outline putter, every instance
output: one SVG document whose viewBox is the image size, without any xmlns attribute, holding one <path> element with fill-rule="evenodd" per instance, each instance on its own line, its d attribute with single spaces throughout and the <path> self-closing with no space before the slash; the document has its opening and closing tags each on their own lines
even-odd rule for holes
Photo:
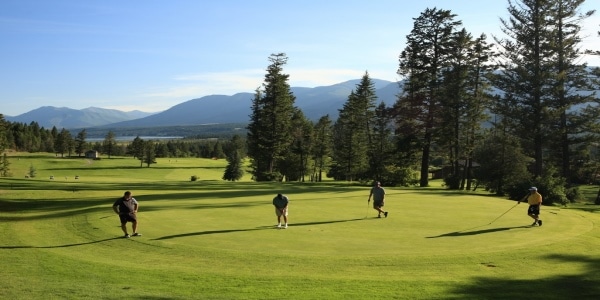
<svg viewBox="0 0 600 300">
<path fill-rule="evenodd" d="M 518 203 L 516 204 L 510 208 L 505 212 L 503 213 L 495 219 L 488 224 L 489 225 L 493 223 L 499 219 L 511 210 L 517 206 L 520 202 L 516 202 Z"/>
<path fill-rule="evenodd" d="M 369 208 L 369 202 L 371 201 L 368 201 L 367 205 L 367 209 L 365 217 L 365 220 L 368 216 Z"/>
</svg>

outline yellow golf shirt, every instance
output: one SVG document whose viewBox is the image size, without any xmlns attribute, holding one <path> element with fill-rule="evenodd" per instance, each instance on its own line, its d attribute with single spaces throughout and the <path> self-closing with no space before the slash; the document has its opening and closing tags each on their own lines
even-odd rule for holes
<svg viewBox="0 0 600 300">
<path fill-rule="evenodd" d="M 527 197 L 527 201 L 529 205 L 541 205 L 542 201 L 542 195 L 540 194 L 536 191 L 535 193 L 531 194 Z"/>
</svg>

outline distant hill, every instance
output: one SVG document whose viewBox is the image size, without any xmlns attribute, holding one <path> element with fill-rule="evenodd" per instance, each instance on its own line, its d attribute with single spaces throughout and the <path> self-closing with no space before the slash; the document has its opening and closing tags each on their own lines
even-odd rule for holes
<svg viewBox="0 0 600 300">
<path fill-rule="evenodd" d="M 91 107 L 79 110 L 63 107 L 44 106 L 15 117 L 5 116 L 6 121 L 29 124 L 34 121 L 40 126 L 48 129 L 54 126 L 58 128 L 79 128 L 94 127 L 136 119 L 144 118 L 153 114 L 137 111 L 124 112 L 119 110 Z"/>
<path fill-rule="evenodd" d="M 143 118 L 106 125 L 102 127 L 113 127 L 118 128 L 137 127 L 170 126 L 210 124 L 217 123 L 248 123 L 251 110 L 251 104 L 254 93 L 239 93 L 231 96 L 221 95 L 212 95 L 190 100 L 174 106 L 162 112 Z M 301 109 L 306 117 L 314 121 L 327 114 L 335 121 L 339 112 L 351 92 L 361 80 L 357 79 L 329 86 L 324 86 L 312 88 L 300 87 L 292 87 L 291 90 L 296 98 L 295 105 Z M 382 80 L 372 79 L 378 98 L 378 103 L 382 101 L 391 106 L 396 100 L 396 96 L 400 91 L 398 83 Z"/>
<path fill-rule="evenodd" d="M 211 95 L 187 101 L 174 106 L 162 112 L 152 114 L 139 111 L 125 112 L 117 110 L 92 107 L 80 110 L 61 107 L 44 106 L 15 117 L 4 116 L 7 121 L 29 124 L 35 120 L 41 127 L 50 128 L 54 127 L 72 129 L 89 128 L 139 128 L 200 125 L 207 124 L 248 123 L 251 110 L 251 104 L 254 93 L 238 93 L 230 96 L 224 95 Z M 295 105 L 301 109 L 308 118 L 314 121 L 327 114 L 334 120 L 351 92 L 356 89 L 356 85 L 360 83 L 360 78 L 328 86 L 322 86 L 313 88 L 299 87 L 292 87 L 291 90 L 296 98 Z M 372 79 L 378 98 L 378 103 L 382 101 L 389 106 L 393 105 L 400 90 L 398 83 L 376 79 Z"/>
</svg>

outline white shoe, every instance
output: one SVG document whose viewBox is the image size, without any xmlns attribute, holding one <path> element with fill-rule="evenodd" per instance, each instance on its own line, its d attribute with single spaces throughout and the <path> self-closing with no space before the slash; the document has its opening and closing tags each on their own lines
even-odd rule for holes
<svg viewBox="0 0 600 300">
<path fill-rule="evenodd" d="M 288 225 L 286 223 L 284 227 L 286 230 L 288 227 Z"/>
<path fill-rule="evenodd" d="M 279 224 L 278 223 L 277 228 L 281 228 L 282 226 L 283 225 Z"/>
</svg>

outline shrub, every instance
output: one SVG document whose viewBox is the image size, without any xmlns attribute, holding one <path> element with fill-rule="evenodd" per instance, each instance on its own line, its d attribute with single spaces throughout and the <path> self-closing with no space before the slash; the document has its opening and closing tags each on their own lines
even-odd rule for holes
<svg viewBox="0 0 600 300">
<path fill-rule="evenodd" d="M 566 190 L 566 196 L 569 202 L 573 203 L 584 200 L 585 198 L 580 189 L 578 188 L 580 187 L 571 187 Z"/>
<path fill-rule="evenodd" d="M 408 167 L 386 166 L 384 173 L 381 177 L 381 181 L 383 185 L 392 186 L 409 186 L 418 184 L 418 178 L 415 174 L 415 171 Z"/>
<path fill-rule="evenodd" d="M 444 182 L 445 186 L 449 189 L 457 190 L 460 186 L 461 178 L 459 175 L 453 175 L 455 174 L 451 175 L 450 175 L 444 178 Z"/>
<path fill-rule="evenodd" d="M 510 199 L 519 200 L 525 196 L 529 187 L 534 186 L 538 187 L 538 191 L 543 197 L 543 205 L 551 205 L 555 204 L 565 205 L 569 202 L 569 198 L 567 198 L 566 184 L 566 180 L 556 174 L 556 170 L 549 167 L 543 176 L 535 178 L 528 182 L 519 183 L 508 187 L 507 190 Z"/>
</svg>

